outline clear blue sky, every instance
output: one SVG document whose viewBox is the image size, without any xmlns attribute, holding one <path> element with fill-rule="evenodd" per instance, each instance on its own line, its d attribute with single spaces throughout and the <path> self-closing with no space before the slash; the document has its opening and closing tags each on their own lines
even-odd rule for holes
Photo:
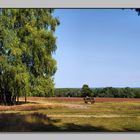
<svg viewBox="0 0 140 140">
<path fill-rule="evenodd" d="M 140 18 L 134 10 L 110 9 L 56 9 L 54 15 L 60 19 L 60 26 L 58 26 L 56 31 L 57 41 L 57 45 L 58 47 L 54 56 L 57 61 L 57 65 L 58 69 L 54 77 L 55 81 L 55 88 L 70 87 L 82 87 L 83 84 L 87 84 L 91 87 L 105 87 L 109 86 L 116 87 L 140 87 Z"/>
</svg>

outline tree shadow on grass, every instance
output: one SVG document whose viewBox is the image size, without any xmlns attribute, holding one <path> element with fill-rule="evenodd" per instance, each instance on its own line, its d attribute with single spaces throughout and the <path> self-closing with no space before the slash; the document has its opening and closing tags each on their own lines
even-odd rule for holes
<svg viewBox="0 0 140 140">
<path fill-rule="evenodd" d="M 102 127 L 103 126 L 98 127 L 87 124 L 85 125 L 79 125 L 72 123 L 66 123 L 64 126 L 64 130 L 62 131 L 67 132 L 107 132 L 111 131 L 107 129 Z"/>
<path fill-rule="evenodd" d="M 56 119 L 52 119 L 46 115 L 42 114 L 44 113 L 39 113 L 35 112 L 37 113 L 26 114 L 22 115 L 18 113 L 4 113 L 0 114 L 0 132 L 41 132 L 45 131 L 58 130 L 58 128 L 53 124 L 58 122 L 61 120 Z"/>
<path fill-rule="evenodd" d="M 140 130 L 140 125 L 139 127 L 133 128 L 124 128 L 124 131 L 127 132 L 138 132 L 139 134 Z"/>
<path fill-rule="evenodd" d="M 61 126 L 58 126 L 55 124 L 60 123 L 61 123 L 61 120 L 59 119 L 53 119 L 42 113 L 34 112 L 36 113 L 26 114 L 22 114 L 22 115 L 18 113 L 4 113 L 0 114 L 0 132 L 118 132 L 116 131 L 111 131 L 107 129 L 102 127 L 103 126 L 98 127 L 89 125 L 79 125 L 72 123 L 66 123 Z M 130 130 L 126 129 L 125 133 L 126 132 L 129 132 L 133 130 Z"/>
</svg>

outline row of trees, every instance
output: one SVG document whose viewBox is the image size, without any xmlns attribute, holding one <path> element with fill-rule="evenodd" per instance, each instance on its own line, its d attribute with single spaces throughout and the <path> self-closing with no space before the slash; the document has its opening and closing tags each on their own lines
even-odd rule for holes
<svg viewBox="0 0 140 140">
<path fill-rule="evenodd" d="M 52 54 L 56 49 L 56 38 L 54 34 L 57 25 L 59 25 L 59 20 L 52 15 L 54 10 L 50 9 L 0 9 L 0 103 L 7 105 L 16 104 L 16 98 L 19 99 L 19 96 L 25 96 L 25 102 L 27 95 L 43 94 L 47 96 L 49 94 L 54 94 L 54 85 L 53 76 L 56 70 L 56 61 L 53 59 Z"/>
<path fill-rule="evenodd" d="M 101 88 L 93 89 L 93 95 L 97 97 L 114 97 L 118 98 L 116 97 L 123 98 L 140 98 L 140 88 L 128 88 L 130 87 L 123 88 L 119 88 L 107 87 L 105 88 Z"/>
<path fill-rule="evenodd" d="M 115 88 L 111 87 L 99 88 L 90 88 L 92 89 L 85 87 L 87 86 L 82 86 L 86 88 L 59 88 L 55 89 L 55 96 L 58 97 L 83 97 L 87 96 L 100 97 L 106 97 L 123 98 L 140 98 L 140 88 L 128 88 L 130 87 L 122 88 Z"/>
</svg>

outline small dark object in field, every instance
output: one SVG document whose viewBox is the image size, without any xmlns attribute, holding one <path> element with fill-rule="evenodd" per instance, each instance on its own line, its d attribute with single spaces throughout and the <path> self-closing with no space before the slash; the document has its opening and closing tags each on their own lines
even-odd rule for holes
<svg viewBox="0 0 140 140">
<path fill-rule="evenodd" d="M 88 103 L 88 102 L 92 104 L 96 102 L 95 101 L 94 97 L 84 97 L 84 102 L 87 103 Z"/>
</svg>

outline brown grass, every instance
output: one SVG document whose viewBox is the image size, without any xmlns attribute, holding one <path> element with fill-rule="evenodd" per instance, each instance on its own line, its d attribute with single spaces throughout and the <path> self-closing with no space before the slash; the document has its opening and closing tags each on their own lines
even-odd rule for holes
<svg viewBox="0 0 140 140">
<path fill-rule="evenodd" d="M 57 105 L 57 106 L 56 105 L 46 104 L 45 105 L 41 104 L 37 105 L 35 104 L 31 105 L 33 104 L 30 104 L 26 105 L 21 105 L 7 106 L 0 106 L 0 111 L 26 111 L 35 110 L 44 109 L 48 109 L 56 107 L 60 107 L 60 106 Z"/>
<path fill-rule="evenodd" d="M 12 106 L 0 106 L 0 132 L 45 132 L 52 131 L 50 132 L 56 131 L 54 132 L 66 131 L 71 132 L 75 131 L 80 132 L 80 131 L 85 132 L 93 131 L 114 132 L 128 132 L 126 131 L 133 132 L 131 131 L 140 132 L 140 99 L 108 98 L 96 98 L 95 104 L 85 104 L 83 98 L 55 98 L 57 97 L 51 98 L 29 97 L 27 103 L 24 103 L 24 98 L 20 98 L 20 104 Z"/>
<path fill-rule="evenodd" d="M 36 101 L 40 100 L 45 101 L 59 101 L 64 102 L 62 101 L 71 102 L 79 102 L 83 101 L 83 98 L 79 97 L 45 97 L 47 98 L 41 97 L 28 97 L 29 100 Z M 134 102 L 140 102 L 140 98 L 95 98 L 95 101 L 98 102 L 124 102 L 128 101 L 131 102 L 129 101 Z"/>
</svg>

